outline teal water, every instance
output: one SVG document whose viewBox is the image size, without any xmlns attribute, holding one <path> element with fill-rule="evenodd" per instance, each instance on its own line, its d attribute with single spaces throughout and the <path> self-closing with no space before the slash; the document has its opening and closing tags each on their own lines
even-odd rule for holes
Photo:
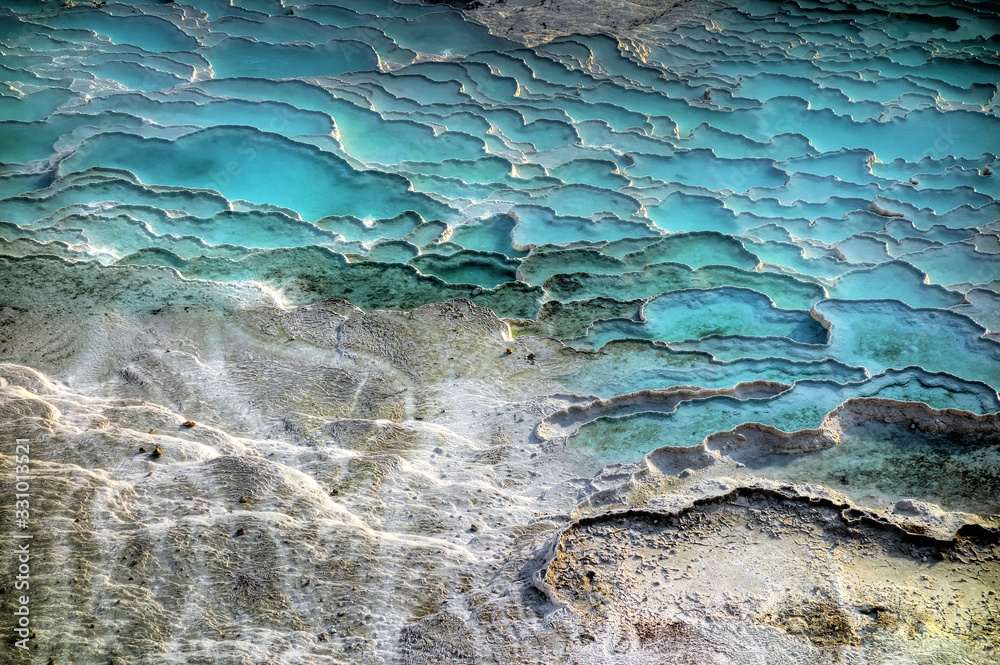
<svg viewBox="0 0 1000 665">
<path fill-rule="evenodd" d="M 21 475 L 13 444 L 30 437 L 30 517 L 22 527 L 12 491 L 2 495 L 0 589 L 13 590 L 19 565 L 30 566 L 30 650 L 21 653 L 8 631 L 0 663 L 122 664 L 717 663 L 994 663 L 1000 647 L 996 529 L 1000 500 L 1000 7 L 994 0 L 556 0 L 7 0 L 0 9 L 0 470 Z M 21 603 L 6 593 L 0 628 L 9 631 Z M 32 557 L 12 563 L 24 534 Z"/>
<path fill-rule="evenodd" d="M 195 0 L 162 6 L 150 3 L 40 7 L 21 1 L 2 11 L 5 85 L 0 103 L 0 251 L 18 260 L 5 264 L 0 305 L 22 302 L 13 276 L 35 261 L 79 274 L 115 266 L 159 276 L 162 266 L 221 288 L 261 284 L 289 307 L 338 297 L 364 309 L 407 309 L 466 297 L 510 321 L 516 335 L 555 337 L 564 355 L 536 359 L 540 373 L 568 392 L 605 397 L 682 385 L 721 389 L 760 379 L 789 385 L 788 391 L 767 399 L 710 398 L 668 414 L 602 416 L 572 440 L 614 461 L 632 461 L 659 445 L 693 445 L 712 432 L 754 420 L 786 429 L 813 427 L 846 398 L 879 396 L 983 412 L 993 410 L 1000 381 L 1000 243 L 998 239 L 1000 124 L 994 110 L 1000 73 L 993 41 L 974 27 L 996 25 L 995 9 L 913 3 L 940 18 L 938 27 L 890 21 L 854 5 L 724 3 L 678 26 L 645 26 L 639 43 L 603 35 L 569 35 L 530 48 L 496 35 L 450 6 L 391 2 L 235 3 Z"/>
</svg>

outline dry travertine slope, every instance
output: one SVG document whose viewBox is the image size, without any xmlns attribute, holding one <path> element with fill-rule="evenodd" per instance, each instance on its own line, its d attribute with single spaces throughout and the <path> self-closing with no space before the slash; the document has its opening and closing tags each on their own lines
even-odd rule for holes
<svg viewBox="0 0 1000 665">
<path fill-rule="evenodd" d="M 469 16 L 487 25 L 492 33 L 531 45 L 547 42 L 556 37 L 574 34 L 606 33 L 625 36 L 647 24 L 655 22 L 662 24 L 671 20 L 672 12 L 700 12 L 699 3 L 691 3 L 687 0 L 475 0 L 462 4 Z"/>
<path fill-rule="evenodd" d="M 406 311 L 362 311 L 342 299 L 285 307 L 275 287 L 181 279 L 173 269 L 136 266 L 101 267 L 36 257 L 7 261 L 0 273 L 0 428 L 5 442 L 24 436 L 32 441 L 32 604 L 35 650 L 23 662 L 122 663 L 702 663 L 996 663 L 997 653 L 1000 432 L 997 417 L 873 399 L 851 401 L 831 413 L 820 429 L 789 434 L 754 424 L 715 434 L 694 448 L 662 448 L 625 465 L 590 456 L 569 439 L 575 425 L 601 416 L 609 400 L 568 393 L 554 378 L 586 370 L 587 356 L 550 339 L 513 335 L 506 322 L 463 299 Z M 484 2 L 472 14 L 501 34 L 532 43 L 569 33 L 612 29 L 627 36 L 650 20 L 669 21 L 668 3 Z M 614 404 L 672 406 L 720 392 L 779 393 L 787 386 L 756 381 L 721 390 L 681 387 L 616 396 Z M 0 530 L 12 532 L 13 496 L 4 494 Z M 14 465 L 5 449 L 0 474 L 10 479 Z M 12 561 L 14 543 L 0 544 L 3 561 Z M 0 582 L 10 602 L 10 567 Z M 695 2 L 670 11 L 697 11 Z M 286 305 L 296 289 L 284 286 Z"/>
<path fill-rule="evenodd" d="M 695 449 L 660 449 L 635 464 L 603 466 L 558 437 L 541 440 L 533 433 L 550 415 L 601 400 L 562 393 L 544 377 L 545 364 L 566 351 L 540 338 L 512 338 L 509 327 L 488 310 L 458 299 L 405 312 L 363 312 L 340 300 L 287 309 L 253 284 L 230 287 L 181 279 L 168 268 L 74 266 L 79 282 L 45 280 L 56 260 L 13 260 L 0 327 L 5 338 L 0 424 L 4 438 L 29 437 L 35 466 L 33 600 L 38 660 L 76 663 L 185 662 L 747 663 L 860 662 L 989 663 L 996 657 L 1000 549 L 996 516 L 973 514 L 991 486 L 965 487 L 961 475 L 995 476 L 1000 442 L 998 418 L 882 400 L 852 401 L 831 414 L 821 429 L 789 435 L 753 424 L 711 437 Z M 926 493 L 908 498 L 855 477 L 836 492 L 824 486 L 822 455 L 846 442 L 875 418 L 902 437 L 945 432 L 965 456 L 937 477 L 925 468 Z M 100 298 L 107 310 L 97 313 L 76 298 L 82 287 Z M 2 529 L 11 530 L 12 498 L 4 498 Z"/>
</svg>

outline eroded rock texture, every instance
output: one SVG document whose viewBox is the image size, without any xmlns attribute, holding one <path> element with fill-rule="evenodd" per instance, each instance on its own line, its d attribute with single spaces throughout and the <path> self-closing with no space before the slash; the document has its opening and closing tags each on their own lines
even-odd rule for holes
<svg viewBox="0 0 1000 665">
<path fill-rule="evenodd" d="M 996 663 L 1000 510 L 1000 244 L 997 7 L 991 2 L 592 2 L 516 0 L 426 4 L 391 0 L 115 2 L 11 2 L 0 10 L 0 601 L 3 663 L 693 663 Z M 29 649 L 15 646 L 16 552 L 31 535 Z M 30 441 L 30 518 L 16 512 L 17 440 Z"/>
</svg>

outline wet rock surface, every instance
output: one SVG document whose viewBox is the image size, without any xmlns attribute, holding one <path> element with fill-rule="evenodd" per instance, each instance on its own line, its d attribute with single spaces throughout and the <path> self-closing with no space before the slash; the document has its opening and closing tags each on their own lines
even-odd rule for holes
<svg viewBox="0 0 1000 665">
<path fill-rule="evenodd" d="M 13 0 L 0 10 L 3 86 L 0 102 L 0 441 L 30 440 L 31 520 L 18 524 L 14 492 L 0 492 L 0 628 L 17 607 L 15 535 L 31 533 L 31 648 L 5 645 L 0 662 L 145 663 L 940 663 L 996 663 L 1000 476 L 1000 369 L 997 7 L 989 3 L 591 2 L 524 0 L 424 3 L 365 0 L 43 4 Z M 0 450 L 3 483 L 21 473 L 13 445 Z"/>
</svg>

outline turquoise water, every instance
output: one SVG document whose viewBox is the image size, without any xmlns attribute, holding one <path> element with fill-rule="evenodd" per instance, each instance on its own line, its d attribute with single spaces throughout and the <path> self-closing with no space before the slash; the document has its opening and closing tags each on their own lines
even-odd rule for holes
<svg viewBox="0 0 1000 665">
<path fill-rule="evenodd" d="M 530 48 L 492 33 L 450 6 L 392 2 L 236 3 L 195 0 L 163 6 L 143 3 L 41 8 L 23 1 L 2 12 L 5 88 L 0 99 L 0 251 L 15 259 L 4 263 L 0 306 L 32 302 L 19 279 L 36 261 L 45 274 L 93 274 L 98 283 L 112 265 L 161 283 L 164 267 L 221 289 L 262 284 L 287 307 L 340 297 L 363 309 L 407 309 L 464 297 L 510 320 L 516 335 L 556 337 L 564 353 L 536 359 L 539 374 L 567 392 L 606 397 L 683 385 L 722 389 L 761 379 L 790 387 L 772 398 L 720 396 L 684 404 L 674 413 L 605 414 L 579 431 L 571 443 L 613 461 L 631 461 L 660 445 L 694 445 L 713 432 L 755 420 L 786 429 L 818 426 L 824 414 L 851 397 L 889 397 L 981 412 L 995 410 L 1000 378 L 1000 226 L 1000 122 L 994 109 L 1000 73 L 993 42 L 983 41 L 963 9 L 927 2 L 927 11 L 959 17 L 950 29 L 884 19 L 884 14 L 838 4 L 833 21 L 815 4 L 724 3 L 675 27 L 645 26 L 638 43 L 605 35 L 569 35 Z"/>
</svg>

